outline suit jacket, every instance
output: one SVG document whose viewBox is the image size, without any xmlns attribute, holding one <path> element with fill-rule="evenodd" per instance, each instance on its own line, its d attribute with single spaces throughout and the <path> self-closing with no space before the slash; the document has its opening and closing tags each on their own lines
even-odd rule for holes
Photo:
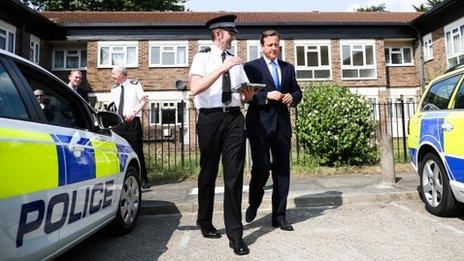
<svg viewBox="0 0 464 261">
<path fill-rule="evenodd" d="M 83 88 L 79 86 L 77 89 L 77 93 L 86 101 L 89 102 L 88 94 L 88 90 Z"/>
<path fill-rule="evenodd" d="M 251 83 L 263 83 L 267 86 L 260 90 L 253 98 L 249 105 L 246 117 L 246 125 L 247 135 L 250 137 L 264 136 L 264 137 L 272 135 L 277 131 L 280 138 L 289 142 L 291 137 L 291 127 L 289 110 L 287 106 L 280 101 L 267 100 L 267 93 L 276 89 L 273 79 L 264 58 L 260 58 L 249 62 L 244 65 L 245 71 Z M 296 106 L 302 99 L 302 93 L 296 79 L 294 66 L 284 61 L 278 60 L 278 63 L 281 69 L 281 88 L 280 92 L 284 94 L 289 93 L 293 96 L 292 106 Z"/>
</svg>

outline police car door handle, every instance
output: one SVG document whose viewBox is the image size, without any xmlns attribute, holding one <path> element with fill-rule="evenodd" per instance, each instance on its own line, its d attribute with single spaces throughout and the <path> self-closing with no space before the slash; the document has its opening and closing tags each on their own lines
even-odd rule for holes
<svg viewBox="0 0 464 261">
<path fill-rule="evenodd" d="M 449 131 L 453 130 L 453 125 L 447 122 L 444 122 L 441 126 L 441 128 L 445 131 Z"/>
</svg>

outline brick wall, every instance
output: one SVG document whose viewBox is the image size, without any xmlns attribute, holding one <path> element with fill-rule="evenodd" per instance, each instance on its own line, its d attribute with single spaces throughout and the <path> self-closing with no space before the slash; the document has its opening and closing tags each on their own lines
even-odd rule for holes
<svg viewBox="0 0 464 261">
<path fill-rule="evenodd" d="M 444 34 L 444 29 L 440 28 L 432 33 L 432 38 L 433 46 L 432 44 L 433 52 L 433 59 L 426 62 L 424 66 L 425 76 L 425 84 L 426 84 L 436 77 L 440 75 L 445 71 L 447 67 L 446 54 Z"/>
</svg>

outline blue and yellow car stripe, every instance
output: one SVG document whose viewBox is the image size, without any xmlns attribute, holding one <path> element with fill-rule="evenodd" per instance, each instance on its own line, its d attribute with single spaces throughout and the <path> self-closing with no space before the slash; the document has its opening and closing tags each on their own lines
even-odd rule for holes
<svg viewBox="0 0 464 261">
<path fill-rule="evenodd" d="M 0 165 L 2 169 L 0 188 L 0 199 L 7 198 L 60 187 L 69 184 L 116 175 L 125 170 L 128 157 L 133 151 L 130 146 L 118 145 L 111 141 L 82 138 L 72 143 L 72 136 L 51 134 L 43 132 L 5 128 L 0 128 Z M 80 146 L 80 152 L 77 157 L 69 146 Z"/>
</svg>

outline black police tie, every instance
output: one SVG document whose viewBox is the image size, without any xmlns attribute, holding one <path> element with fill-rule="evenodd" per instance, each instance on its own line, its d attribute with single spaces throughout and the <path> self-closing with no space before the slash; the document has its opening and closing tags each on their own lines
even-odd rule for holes
<svg viewBox="0 0 464 261">
<path fill-rule="evenodd" d="M 121 87 L 120 95 L 120 99 L 118 109 L 118 113 L 122 118 L 123 116 L 124 100 L 124 86 L 122 85 L 120 85 Z"/>
<path fill-rule="evenodd" d="M 227 72 L 223 74 L 222 83 L 222 102 L 224 105 L 228 105 L 231 101 L 231 84 L 229 72 L 228 70 Z M 226 57 L 226 52 L 222 52 L 221 56 L 223 63 Z"/>
</svg>

